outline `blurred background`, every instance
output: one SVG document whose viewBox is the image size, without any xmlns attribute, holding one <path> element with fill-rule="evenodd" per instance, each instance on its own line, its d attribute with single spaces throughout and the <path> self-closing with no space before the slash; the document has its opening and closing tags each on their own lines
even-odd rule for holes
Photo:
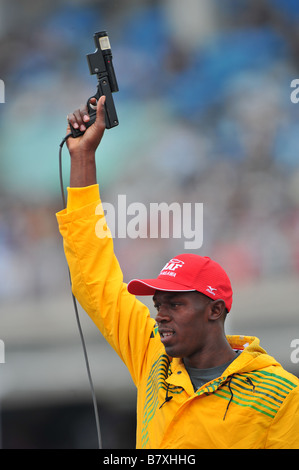
<svg viewBox="0 0 299 470">
<path fill-rule="evenodd" d="M 117 128 L 107 131 L 97 155 L 98 175 L 103 201 L 117 205 L 118 194 L 126 195 L 128 202 L 204 203 L 203 245 L 195 252 L 215 258 L 230 275 L 234 289 L 234 303 L 227 325 L 227 333 L 259 336 L 263 347 L 288 370 L 298 376 L 299 354 L 291 359 L 291 341 L 299 337 L 297 300 L 299 273 L 299 105 L 291 102 L 291 81 L 299 77 L 299 3 L 294 0 L 142 0 L 10 1 L 0 0 L 0 78 L 5 82 L 5 103 L 0 104 L 0 335 L 5 345 L 5 362 L 0 365 L 0 447 L 8 449 L 48 449 L 97 448 L 97 437 L 90 389 L 70 292 L 67 269 L 55 215 L 62 207 L 59 179 L 58 150 L 66 129 L 66 115 L 84 103 L 96 90 L 96 76 L 90 76 L 85 55 L 94 51 L 93 32 L 108 30 L 120 92 L 114 95 L 120 124 Z M 97 397 L 104 448 L 135 448 L 135 390 L 124 366 L 106 344 L 85 313 L 79 310 Z M 184 239 L 127 239 L 115 239 L 115 250 L 127 281 L 134 277 L 153 277 L 170 258 L 184 250 Z M 66 146 L 63 151 L 64 185 L 69 185 L 69 158 Z"/>
</svg>

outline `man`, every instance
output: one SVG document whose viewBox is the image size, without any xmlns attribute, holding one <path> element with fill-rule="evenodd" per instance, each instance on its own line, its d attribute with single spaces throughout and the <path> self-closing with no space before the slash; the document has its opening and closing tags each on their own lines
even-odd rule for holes
<svg viewBox="0 0 299 470">
<path fill-rule="evenodd" d="M 285 370 L 261 348 L 257 337 L 225 336 L 224 322 L 232 303 L 232 290 L 229 278 L 219 264 L 207 257 L 189 254 L 178 255 L 168 262 L 155 279 L 133 280 L 127 285 L 123 282 L 122 272 L 113 251 L 113 242 L 101 208 L 96 177 L 95 153 L 105 130 L 103 107 L 105 100 L 103 96 L 97 103 L 97 120 L 81 137 L 68 139 L 67 143 L 71 158 L 71 174 L 67 208 L 57 215 L 71 274 L 73 292 L 82 306 L 127 366 L 138 391 L 137 410 L 137 448 L 185 449 L 196 448 L 216 449 L 299 448 L 299 380 Z M 85 107 L 69 115 L 69 122 L 84 131 L 89 118 Z M 134 295 L 151 295 L 157 310 L 156 322 L 150 315 L 147 308 Z"/>
</svg>

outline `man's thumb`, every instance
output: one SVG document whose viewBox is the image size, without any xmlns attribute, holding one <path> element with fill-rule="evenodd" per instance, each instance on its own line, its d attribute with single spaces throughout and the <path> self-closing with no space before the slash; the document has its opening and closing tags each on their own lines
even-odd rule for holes
<svg viewBox="0 0 299 470">
<path fill-rule="evenodd" d="M 96 122 L 105 127 L 105 108 L 104 108 L 106 97 L 107 96 L 103 95 L 99 98 L 97 105 L 97 107 Z"/>
</svg>

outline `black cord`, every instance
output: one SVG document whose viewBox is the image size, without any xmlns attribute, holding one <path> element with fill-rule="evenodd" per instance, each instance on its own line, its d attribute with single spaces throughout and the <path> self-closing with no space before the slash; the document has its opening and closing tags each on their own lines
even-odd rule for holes
<svg viewBox="0 0 299 470">
<path fill-rule="evenodd" d="M 166 396 L 164 402 L 160 405 L 159 409 L 161 409 L 165 403 L 169 402 L 173 397 L 174 396 L 170 396 L 168 395 L 169 389 L 169 384 L 167 384 L 166 392 Z"/>
<path fill-rule="evenodd" d="M 86 365 L 87 373 L 90 385 L 94 409 L 99 449 L 102 449 L 102 443 L 100 425 L 97 403 L 92 379 L 90 370 L 88 357 L 86 347 L 79 316 L 76 298 L 72 292 L 73 303 L 77 322 L 77 323 L 82 345 Z M 64 191 L 63 179 L 62 172 L 62 149 L 64 144 L 69 137 L 72 136 L 72 133 L 68 133 L 64 138 L 60 144 L 59 153 L 59 167 L 60 183 L 62 199 L 63 203 L 63 207 L 66 208 L 66 201 Z M 70 272 L 69 271 L 70 286 L 71 282 Z"/>
<path fill-rule="evenodd" d="M 59 170 L 60 184 L 62 199 L 63 204 L 63 208 L 66 208 L 66 201 L 64 191 L 63 178 L 62 173 L 63 175 L 62 166 L 62 150 L 63 146 L 67 140 L 68 138 L 72 136 L 72 133 L 70 133 L 66 135 L 61 142 L 59 148 Z"/>
</svg>

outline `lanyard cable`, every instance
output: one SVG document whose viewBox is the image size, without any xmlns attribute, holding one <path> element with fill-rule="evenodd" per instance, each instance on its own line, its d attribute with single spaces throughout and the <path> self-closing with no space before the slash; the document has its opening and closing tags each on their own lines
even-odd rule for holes
<svg viewBox="0 0 299 470">
<path fill-rule="evenodd" d="M 79 316 L 76 298 L 72 292 L 72 298 L 77 322 L 79 333 L 81 340 L 85 361 L 91 392 L 94 409 L 99 449 L 102 449 L 102 443 L 100 425 L 97 404 L 93 383 L 90 370 L 88 356 Z M 62 197 L 63 207 L 66 208 L 66 199 L 64 193 L 63 181 L 62 170 L 62 149 L 64 144 L 69 137 L 72 136 L 72 133 L 68 133 L 64 138 L 60 144 L 59 153 L 59 170 L 61 193 Z M 71 282 L 70 272 L 69 271 L 70 286 Z"/>
</svg>

